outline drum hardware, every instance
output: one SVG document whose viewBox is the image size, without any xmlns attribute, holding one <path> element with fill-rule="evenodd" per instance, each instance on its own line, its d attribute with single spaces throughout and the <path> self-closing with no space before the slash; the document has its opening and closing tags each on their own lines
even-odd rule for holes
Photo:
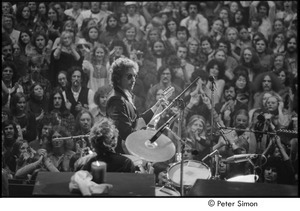
<svg viewBox="0 0 300 211">
<path fill-rule="evenodd" d="M 155 191 L 155 196 L 167 196 L 165 197 L 171 196 L 169 197 L 174 196 L 180 196 L 180 193 L 175 189 L 168 185 L 164 185 L 166 186 L 156 186 Z"/>
<path fill-rule="evenodd" d="M 207 158 L 211 157 L 209 158 L 213 158 L 214 155 L 215 158 L 215 175 L 211 178 L 215 180 L 216 180 L 220 179 L 219 170 L 219 161 L 221 157 L 222 159 L 222 157 L 219 153 L 218 149 L 215 150 L 211 153 L 205 156 L 201 161 L 204 162 Z"/>
<path fill-rule="evenodd" d="M 206 179 L 206 180 L 210 179 L 212 175 L 210 169 L 207 164 L 204 163 L 200 161 L 192 160 L 184 160 L 183 163 L 184 166 L 183 169 L 184 174 L 183 178 L 183 184 L 185 188 L 191 188 L 194 184 L 197 179 Z M 172 185 L 176 187 L 180 187 L 181 186 L 180 181 L 181 165 L 181 161 L 170 166 L 170 167 L 167 172 L 167 177 L 171 184 Z"/>
</svg>

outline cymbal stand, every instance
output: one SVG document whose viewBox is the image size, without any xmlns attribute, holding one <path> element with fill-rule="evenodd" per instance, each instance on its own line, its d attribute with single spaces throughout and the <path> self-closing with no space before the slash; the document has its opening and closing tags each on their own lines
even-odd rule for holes
<svg viewBox="0 0 300 211">
<path fill-rule="evenodd" d="M 219 154 L 219 152 L 217 148 L 216 150 L 215 150 L 211 153 L 205 156 L 201 161 L 204 162 L 208 157 L 213 158 L 214 155 L 215 159 L 215 174 L 212 179 L 216 180 L 220 178 L 219 172 L 218 168 L 219 170 L 219 159 L 223 157 Z M 212 163 L 213 163 L 212 159 L 211 162 Z"/>
<path fill-rule="evenodd" d="M 259 166 L 255 165 L 251 159 L 252 158 L 247 158 L 248 162 L 253 166 L 254 175 L 259 177 L 259 174 L 257 174 L 257 169 L 261 169 Z M 255 181 L 256 183 L 256 180 Z"/>
</svg>

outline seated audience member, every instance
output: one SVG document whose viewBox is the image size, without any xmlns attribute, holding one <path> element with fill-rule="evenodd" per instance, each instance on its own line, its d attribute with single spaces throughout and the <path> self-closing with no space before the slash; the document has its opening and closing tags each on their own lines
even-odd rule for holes
<svg viewBox="0 0 300 211">
<path fill-rule="evenodd" d="M 26 179 L 35 180 L 38 172 L 42 171 L 59 172 L 55 166 L 51 163 L 51 160 L 47 157 L 47 153 L 46 149 L 39 149 L 37 152 L 30 147 L 29 146 L 27 141 L 23 141 L 19 144 L 15 143 L 20 146 L 19 147 L 19 151 L 20 153 L 16 162 L 17 164 L 15 178 L 18 179 Z"/>
<path fill-rule="evenodd" d="M 19 92 L 14 95 L 13 96 L 10 103 L 10 108 L 13 120 L 20 126 L 22 133 L 23 138 L 29 142 L 33 141 L 36 137 L 37 132 L 36 129 L 37 124 L 35 116 L 30 112 L 27 109 L 27 103 L 25 94 L 21 92 Z"/>
<path fill-rule="evenodd" d="M 182 89 L 172 82 L 173 76 L 174 78 L 174 74 L 167 66 L 163 66 L 159 68 L 157 75 L 157 79 L 159 82 L 151 87 L 148 92 L 146 101 L 147 109 L 153 106 L 156 102 L 156 95 L 153 93 L 160 89 L 164 90 L 169 87 L 174 87 L 175 90 L 174 91 L 170 97 L 169 99 L 171 100 L 175 98 L 175 96 L 179 95 L 182 91 Z"/>
<path fill-rule="evenodd" d="M 281 89 L 281 85 L 280 81 L 276 75 L 272 72 L 263 72 L 265 73 L 261 73 L 258 75 L 257 76 L 253 82 L 254 91 L 253 102 L 253 108 L 258 108 L 262 98 L 265 92 L 269 91 L 273 91 L 277 92 Z"/>
<path fill-rule="evenodd" d="M 51 94 L 49 101 L 49 117 L 53 126 L 57 125 L 62 126 L 63 126 L 72 134 L 73 134 L 75 125 L 75 118 L 71 112 L 67 109 L 67 106 L 70 106 L 70 103 L 66 103 L 62 93 L 61 91 L 57 89 Z"/>
<path fill-rule="evenodd" d="M 36 120 L 38 124 L 39 124 L 41 120 L 48 112 L 49 103 L 49 99 L 48 96 L 45 95 L 44 90 L 41 84 L 39 83 L 35 83 L 31 86 L 30 91 L 30 93 L 28 101 L 28 110 L 35 115 Z"/>
<path fill-rule="evenodd" d="M 85 109 L 82 109 L 84 110 L 80 111 L 76 118 L 75 123 L 75 128 L 74 135 L 85 135 L 90 133 L 90 131 L 94 124 L 94 118 L 91 113 L 91 112 Z"/>
<path fill-rule="evenodd" d="M 30 142 L 29 145 L 33 150 L 37 151 L 40 149 L 46 149 L 48 144 L 48 141 L 49 133 L 52 128 L 52 123 L 51 119 L 47 116 L 45 116 L 41 121 L 38 128 L 37 133 L 37 138 L 33 141 Z"/>
<path fill-rule="evenodd" d="M 70 133 L 62 126 L 54 126 L 49 133 L 48 144 L 47 150 L 48 156 L 55 167 L 61 172 L 66 172 L 70 171 L 70 167 L 69 165 L 71 157 L 76 153 L 68 148 L 67 145 L 70 140 L 66 139 L 59 139 L 61 138 L 70 136 Z"/>
<path fill-rule="evenodd" d="M 111 85 L 107 85 L 105 86 L 99 87 L 97 91 L 95 92 L 94 99 L 94 103 L 98 106 L 91 110 L 91 112 L 94 118 L 95 122 L 99 121 L 102 117 L 106 117 L 106 104 L 108 97 L 108 96 L 112 91 L 112 87 Z"/>
<path fill-rule="evenodd" d="M 201 161 L 201 160 L 205 155 L 209 154 L 210 148 L 210 141 L 207 137 L 206 130 L 206 121 L 203 116 L 198 115 L 194 115 L 189 118 L 189 119 L 186 126 L 186 132 L 187 138 L 191 139 L 192 150 L 194 154 L 193 158 L 196 160 Z"/>
<path fill-rule="evenodd" d="M 67 102 L 71 103 L 70 110 L 71 113 L 76 117 L 79 112 L 84 108 L 90 110 L 94 107 L 95 107 L 93 100 L 94 96 L 94 92 L 83 84 L 84 79 L 84 75 L 82 69 L 79 67 L 73 66 L 69 71 L 71 86 L 64 91 L 63 90 L 63 94 L 65 102 Z"/>
<path fill-rule="evenodd" d="M 29 61 L 29 65 L 28 63 L 29 69 L 29 73 L 19 79 L 18 83 L 23 87 L 24 94 L 26 95 L 26 101 L 29 97 L 30 93 L 30 89 L 33 84 L 38 82 L 39 83 L 41 84 L 44 90 L 44 92 L 45 96 L 49 97 L 52 89 L 52 86 L 49 80 L 42 76 L 41 73 L 42 63 L 41 58 L 37 57 L 32 57 Z"/>
<path fill-rule="evenodd" d="M 236 88 L 234 84 L 230 82 L 227 82 L 224 87 L 224 91 L 223 95 L 225 100 L 225 102 L 220 102 L 215 105 L 216 112 L 220 115 L 219 116 L 220 119 L 224 124 L 225 125 L 229 127 L 232 125 L 233 121 L 233 117 L 238 110 L 242 108 L 247 109 L 248 109 L 248 106 L 243 104 L 239 101 L 237 99 Z"/>
<path fill-rule="evenodd" d="M 266 183 L 284 184 L 289 185 L 295 185 L 295 171 L 292 165 L 290 158 L 287 153 L 286 150 L 285 146 L 281 143 L 281 141 L 280 137 L 276 135 L 276 136 L 271 138 L 269 145 L 266 151 L 266 154 L 268 154 L 267 158 L 268 158 L 267 162 L 265 166 L 263 166 L 263 181 Z"/>
</svg>

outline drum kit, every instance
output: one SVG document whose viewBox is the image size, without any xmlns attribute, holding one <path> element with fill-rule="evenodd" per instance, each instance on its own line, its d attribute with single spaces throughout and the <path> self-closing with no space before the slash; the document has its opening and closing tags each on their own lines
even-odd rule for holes
<svg viewBox="0 0 300 211">
<path fill-rule="evenodd" d="M 152 143 L 149 141 L 157 132 L 156 130 L 140 130 L 133 133 L 128 136 L 125 143 L 126 146 L 131 155 L 124 155 L 132 160 L 135 165 L 139 167 L 142 173 L 152 173 L 144 168 L 147 164 L 151 166 L 154 163 L 167 161 L 173 158 L 176 153 L 176 149 L 174 143 L 166 135 L 162 134 L 158 137 L 156 141 Z M 185 160 L 183 170 L 183 184 L 185 189 L 191 188 L 197 179 L 211 179 L 211 172 L 209 167 L 204 163 L 199 161 L 193 160 Z M 164 186 L 157 186 L 155 190 L 155 196 L 182 196 L 178 190 L 180 187 L 180 169 L 181 167 L 180 162 L 173 163 L 168 169 L 167 172 L 168 183 Z"/>
<path fill-rule="evenodd" d="M 181 139 L 181 130 L 179 125 L 178 136 L 176 138 L 181 149 L 181 153 L 176 153 L 176 147 L 172 140 L 162 133 L 166 129 L 170 131 L 169 126 L 177 117 L 180 125 L 182 119 L 184 106 L 181 97 L 191 86 L 197 82 L 200 77 L 197 77 L 194 81 L 165 108 L 159 114 L 155 114 L 150 122 L 157 122 L 157 117 L 159 117 L 174 104 L 177 103 L 180 111 L 179 115 L 175 114 L 157 130 L 149 127 L 143 130 L 139 130 L 132 133 L 126 138 L 125 145 L 128 151 L 132 155 L 124 155 L 132 160 L 135 165 L 139 167 L 141 173 L 148 173 L 152 174 L 154 170 L 153 171 L 152 163 L 166 162 L 173 158 L 177 154 L 177 162 L 170 165 L 167 171 L 167 183 L 163 186 L 157 186 L 155 190 L 156 196 L 184 196 L 190 189 L 198 179 L 210 180 L 211 179 L 219 179 L 218 170 L 219 159 L 220 157 L 218 150 L 213 151 L 202 159 L 201 161 L 191 160 L 184 160 L 182 155 L 184 154 L 185 141 Z M 232 156 L 227 159 L 228 163 L 235 163 L 248 161 L 255 169 L 259 168 L 251 160 L 259 155 L 247 154 L 249 155 L 237 156 Z M 251 175 L 241 176 L 228 179 L 228 182 L 256 182 L 258 179 L 258 175 L 255 174 Z M 214 158 L 215 164 L 215 175 L 212 176 L 211 170 L 212 166 L 208 167 L 203 161 L 209 157 Z M 217 126 L 221 132 L 221 135 L 229 146 L 230 144 L 226 137 L 222 132 L 222 127 L 217 124 Z M 172 89 L 167 88 L 166 93 L 171 93 Z M 235 128 L 231 128 L 229 129 L 236 130 Z M 145 169 L 146 165 L 148 170 Z"/>
<path fill-rule="evenodd" d="M 156 130 L 147 130 L 141 130 L 134 132 L 127 137 L 125 144 L 131 155 L 124 155 L 133 161 L 134 165 L 140 167 L 140 173 L 153 173 L 153 171 L 146 170 L 145 168 L 148 164 L 147 170 L 150 164 L 151 168 L 153 163 L 168 161 L 174 157 L 176 153 L 175 145 L 166 135 L 162 134 L 152 143 L 149 141 L 157 132 Z M 214 179 L 210 167 L 202 161 L 192 160 L 183 160 L 183 186 L 186 194 L 192 187 L 198 178 L 206 180 Z M 170 164 L 166 174 L 167 180 L 166 184 L 162 186 L 156 186 L 155 191 L 155 196 L 164 197 L 169 197 L 184 196 L 180 191 L 181 167 L 181 161 L 179 161 L 174 163 Z M 258 179 L 258 175 L 252 174 L 250 175 L 244 175 L 231 178 L 226 181 L 230 182 L 242 182 L 255 183 Z M 236 157 L 232 156 L 227 159 L 228 161 L 235 160 L 232 163 L 236 162 Z M 214 152 L 208 155 L 210 157 L 219 154 Z M 253 158 L 251 155 L 249 159 Z M 245 157 L 243 161 L 247 160 Z"/>
</svg>

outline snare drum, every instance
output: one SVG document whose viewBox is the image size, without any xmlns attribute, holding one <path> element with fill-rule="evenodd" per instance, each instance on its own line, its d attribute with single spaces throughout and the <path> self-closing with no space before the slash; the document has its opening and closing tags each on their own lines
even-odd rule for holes
<svg viewBox="0 0 300 211">
<path fill-rule="evenodd" d="M 161 186 L 157 186 L 155 189 L 155 196 L 164 197 L 170 197 L 177 196 L 181 196 L 179 192 L 173 188 L 171 187 L 165 186 L 159 187 Z"/>
<path fill-rule="evenodd" d="M 209 167 L 204 163 L 199 161 L 193 160 L 185 160 L 183 164 L 183 185 L 186 186 L 193 186 L 193 185 L 197 179 L 207 179 L 207 180 L 211 178 L 211 171 Z M 167 174 L 168 179 L 173 182 L 171 183 L 180 188 L 180 170 L 181 162 L 178 162 L 170 167 Z"/>
</svg>

